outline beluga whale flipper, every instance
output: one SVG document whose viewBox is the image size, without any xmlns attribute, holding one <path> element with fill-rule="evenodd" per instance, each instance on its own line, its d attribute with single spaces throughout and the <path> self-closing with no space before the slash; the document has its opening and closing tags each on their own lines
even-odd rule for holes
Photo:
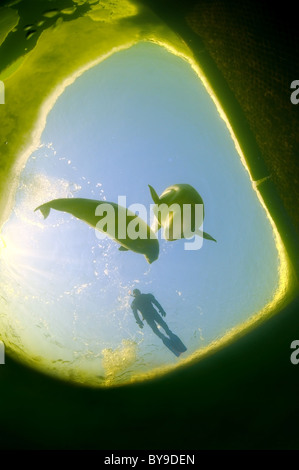
<svg viewBox="0 0 299 470">
<path fill-rule="evenodd" d="M 151 263 L 159 258 L 159 243 L 155 234 L 143 219 L 125 207 L 111 202 L 80 198 L 62 198 L 52 200 L 37 207 L 35 211 L 40 210 L 45 219 L 48 217 L 51 209 L 68 213 L 81 220 L 90 226 L 101 232 L 120 244 L 119 251 L 126 251 L 130 250 L 136 253 L 143 254 L 148 262 Z M 138 235 L 136 232 L 135 227 L 138 227 Z"/>
<path fill-rule="evenodd" d="M 196 235 L 208 240 L 217 242 L 212 236 L 207 233 L 199 230 L 203 223 L 204 215 L 204 204 L 201 197 L 194 187 L 188 184 L 175 184 L 165 189 L 159 197 L 152 185 L 148 185 L 151 193 L 152 198 L 155 204 L 154 209 L 155 221 L 152 227 L 153 231 L 155 232 L 162 228 L 164 229 L 164 236 L 166 240 L 171 241 L 183 238 L 189 238 Z M 184 216 L 189 209 L 189 217 Z"/>
</svg>

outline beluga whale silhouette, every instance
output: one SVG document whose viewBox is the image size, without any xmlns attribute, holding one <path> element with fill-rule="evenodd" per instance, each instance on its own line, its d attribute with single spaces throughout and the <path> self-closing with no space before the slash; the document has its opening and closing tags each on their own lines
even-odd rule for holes
<svg viewBox="0 0 299 470">
<path fill-rule="evenodd" d="M 130 250 L 144 255 L 148 263 L 151 263 L 158 259 L 159 253 L 159 243 L 157 237 L 144 220 L 127 208 L 112 202 L 80 198 L 63 198 L 52 200 L 37 207 L 34 211 L 40 211 L 46 219 L 52 209 L 68 213 L 108 236 L 120 245 L 119 251 L 126 251 Z M 134 238 L 130 236 L 129 231 L 130 225 L 134 227 L 138 227 L 138 232 L 144 236 Z"/>
<path fill-rule="evenodd" d="M 212 236 L 200 229 L 203 223 L 204 215 L 204 205 L 203 200 L 195 188 L 188 184 L 175 184 L 165 189 L 159 197 L 152 185 L 148 185 L 151 193 L 152 198 L 155 204 L 154 209 L 155 220 L 152 229 L 156 233 L 160 228 L 164 228 L 164 236 L 166 240 L 171 241 L 183 238 L 189 238 L 196 235 L 208 240 L 217 242 Z M 189 217 L 185 217 L 186 211 L 188 206 L 189 213 Z"/>
</svg>

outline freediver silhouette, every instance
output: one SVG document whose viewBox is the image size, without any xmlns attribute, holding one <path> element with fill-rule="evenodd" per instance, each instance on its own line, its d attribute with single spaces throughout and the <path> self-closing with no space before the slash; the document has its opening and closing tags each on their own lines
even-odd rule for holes
<svg viewBox="0 0 299 470">
<path fill-rule="evenodd" d="M 160 304 L 155 298 L 153 294 L 142 294 L 139 289 L 134 289 L 132 295 L 135 297 L 131 305 L 132 310 L 137 323 L 141 329 L 145 325 L 139 316 L 138 311 L 140 312 L 144 321 L 150 326 L 153 331 L 173 353 L 177 356 L 186 351 L 187 349 L 178 337 L 171 331 L 166 323 L 161 316 L 166 317 L 166 312 Z M 157 324 L 163 328 L 167 336 L 164 335 L 158 328 Z"/>
</svg>

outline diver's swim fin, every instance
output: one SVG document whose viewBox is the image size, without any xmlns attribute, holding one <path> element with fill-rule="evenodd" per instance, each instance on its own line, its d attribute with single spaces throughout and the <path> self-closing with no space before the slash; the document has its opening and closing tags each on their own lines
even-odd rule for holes
<svg viewBox="0 0 299 470">
<path fill-rule="evenodd" d="M 171 343 L 174 348 L 179 352 L 182 353 L 186 351 L 187 349 L 187 348 L 180 339 L 179 337 L 172 333 L 170 337 Z"/>
<path fill-rule="evenodd" d="M 166 338 L 162 338 L 162 340 L 165 346 L 174 354 L 178 357 L 181 355 L 181 351 L 178 351 L 175 347 L 170 339 L 165 337 Z"/>
<path fill-rule="evenodd" d="M 169 338 L 165 337 L 161 338 L 165 346 L 173 353 L 178 357 L 188 349 L 186 347 L 178 337 L 172 333 Z"/>
</svg>

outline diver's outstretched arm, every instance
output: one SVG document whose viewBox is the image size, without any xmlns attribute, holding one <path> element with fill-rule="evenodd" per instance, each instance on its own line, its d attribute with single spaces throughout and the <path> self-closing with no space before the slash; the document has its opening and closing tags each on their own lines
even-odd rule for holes
<svg viewBox="0 0 299 470">
<path fill-rule="evenodd" d="M 140 326 L 138 327 L 143 328 L 143 323 L 140 318 L 138 314 L 138 311 L 136 307 L 132 306 L 131 306 L 134 316 L 136 320 L 136 323 Z"/>
<path fill-rule="evenodd" d="M 166 315 L 166 313 L 163 308 L 155 298 L 156 297 L 152 296 L 152 303 L 154 303 L 154 304 L 158 309 L 162 316 L 165 317 Z"/>
</svg>

